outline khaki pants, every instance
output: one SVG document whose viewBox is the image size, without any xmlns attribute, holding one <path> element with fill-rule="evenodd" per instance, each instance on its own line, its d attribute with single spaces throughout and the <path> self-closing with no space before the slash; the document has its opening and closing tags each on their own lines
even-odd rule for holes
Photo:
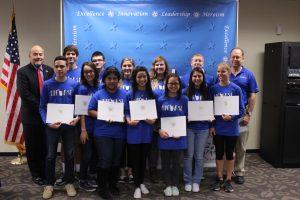
<svg viewBox="0 0 300 200">
<path fill-rule="evenodd" d="M 236 144 L 235 151 L 236 155 L 235 162 L 235 172 L 236 172 L 238 176 L 243 176 L 245 171 L 245 165 L 246 147 L 247 143 L 249 134 L 249 125 L 245 126 L 243 126 L 240 131 L 241 131 Z"/>
</svg>

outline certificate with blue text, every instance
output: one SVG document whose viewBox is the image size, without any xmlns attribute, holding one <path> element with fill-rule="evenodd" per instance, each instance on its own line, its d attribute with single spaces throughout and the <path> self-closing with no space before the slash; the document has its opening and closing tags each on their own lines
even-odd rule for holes
<svg viewBox="0 0 300 200">
<path fill-rule="evenodd" d="M 117 122 L 124 122 L 124 103 L 120 102 L 99 101 L 98 101 L 98 112 L 97 119 L 101 120 Z"/>
<path fill-rule="evenodd" d="M 140 120 L 153 119 L 157 119 L 157 115 L 156 104 L 155 100 L 138 100 L 136 101 L 129 101 L 130 110 L 130 114 L 131 120 Z"/>
<path fill-rule="evenodd" d="M 57 104 L 49 103 L 48 105 L 47 103 L 47 108 L 46 123 L 54 123 L 59 122 L 63 123 L 68 124 L 73 120 L 74 114 L 74 104 Z"/>
</svg>

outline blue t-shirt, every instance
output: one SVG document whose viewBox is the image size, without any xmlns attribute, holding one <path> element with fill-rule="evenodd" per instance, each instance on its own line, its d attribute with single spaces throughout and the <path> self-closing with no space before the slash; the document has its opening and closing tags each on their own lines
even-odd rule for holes
<svg viewBox="0 0 300 200">
<path fill-rule="evenodd" d="M 182 84 L 182 88 L 187 88 L 189 84 L 189 81 L 191 70 L 189 72 L 182 76 L 181 77 Z M 215 84 L 215 80 L 214 77 L 206 73 L 204 74 L 205 78 L 205 81 L 208 88 L 209 88 L 213 85 Z"/>
<path fill-rule="evenodd" d="M 55 77 L 52 78 L 44 82 L 42 92 L 40 98 L 40 106 L 39 111 L 40 109 L 40 114 L 44 123 L 46 123 L 47 108 L 47 104 L 49 103 L 62 104 L 74 104 L 76 91 L 77 89 L 78 83 L 73 80 L 68 78 L 63 82 L 59 82 L 55 80 Z"/>
<path fill-rule="evenodd" d="M 248 105 L 248 100 L 250 92 L 251 93 L 255 93 L 259 92 L 258 86 L 254 75 L 251 71 L 244 67 L 243 66 L 241 70 L 236 76 L 232 74 L 230 76 L 230 81 L 234 83 L 240 87 L 242 91 L 243 95 L 243 103 L 245 107 Z"/>
<path fill-rule="evenodd" d="M 91 96 L 98 91 L 100 86 L 98 85 L 94 87 L 88 87 L 84 85 L 80 84 L 78 87 L 77 94 L 80 95 L 86 95 Z M 85 121 L 86 129 L 89 134 L 92 133 L 93 133 L 94 121 L 94 119 L 87 115 L 86 117 L 85 115 Z"/>
<path fill-rule="evenodd" d="M 241 89 L 235 84 L 231 82 L 226 86 L 222 86 L 218 83 L 211 87 L 210 90 L 210 95 L 211 99 L 214 99 L 214 97 L 219 96 L 239 96 L 239 115 L 236 116 L 232 116 L 232 120 L 228 121 L 224 121 L 222 117 L 223 116 L 215 116 L 215 120 L 213 124 L 215 128 L 216 132 L 217 135 L 234 136 L 239 136 L 238 119 L 239 118 L 243 115 L 244 111 L 244 105 L 242 101 L 243 97 L 243 95 Z"/>
<path fill-rule="evenodd" d="M 127 92 L 130 90 L 131 90 L 132 86 L 132 83 L 130 79 L 123 79 L 122 82 L 121 88 Z"/>
<path fill-rule="evenodd" d="M 153 129 L 153 125 L 151 125 L 147 123 L 143 120 L 141 120 L 137 125 L 133 126 L 127 125 L 127 144 L 132 144 L 151 143 L 152 139 Z M 127 100 L 125 106 L 125 115 L 130 118 L 130 112 L 129 101 L 148 100 L 150 100 L 149 93 L 146 91 L 137 90 L 134 97 L 133 96 L 133 92 L 131 91 L 127 93 Z"/>
<path fill-rule="evenodd" d="M 177 97 L 171 98 L 167 97 L 164 95 L 158 98 L 158 113 L 160 118 L 165 117 L 187 116 L 188 112 L 188 98 L 184 95 L 182 95 L 180 99 L 177 99 Z M 186 149 L 187 147 L 187 137 L 185 136 L 178 138 L 179 139 L 173 138 L 168 138 L 164 139 L 159 136 L 158 139 L 158 143 L 159 149 L 167 150 L 178 149 Z"/>
<path fill-rule="evenodd" d="M 71 79 L 72 79 L 78 83 L 80 83 L 81 79 L 81 68 L 77 67 L 76 69 L 71 69 L 67 71 L 67 77 Z"/>
<path fill-rule="evenodd" d="M 125 139 L 125 136 L 123 128 L 123 123 L 118 122 L 114 122 L 110 123 L 103 120 L 101 120 L 95 119 L 94 124 L 94 137 L 106 137 L 120 139 Z M 98 100 L 114 102 L 125 103 L 126 101 L 126 93 L 125 91 L 121 89 L 116 89 L 118 90 L 114 93 L 109 93 L 106 89 L 102 89 L 98 91 L 92 96 L 92 97 L 88 107 L 88 110 L 98 110 Z"/>
<path fill-rule="evenodd" d="M 207 130 L 209 128 L 209 124 L 208 121 L 190 121 L 192 122 L 188 122 L 187 127 L 188 129 L 199 130 Z M 201 95 L 200 91 L 195 91 L 197 92 L 193 95 L 191 100 L 188 101 L 202 101 L 203 99 L 202 95 Z M 187 89 L 186 87 L 183 91 L 183 94 L 186 95 L 187 95 Z"/>
</svg>

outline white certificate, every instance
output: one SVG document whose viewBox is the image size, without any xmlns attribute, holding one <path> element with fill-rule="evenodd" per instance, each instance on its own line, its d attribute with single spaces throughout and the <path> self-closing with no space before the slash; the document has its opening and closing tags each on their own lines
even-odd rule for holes
<svg viewBox="0 0 300 200">
<path fill-rule="evenodd" d="M 137 101 L 129 101 L 130 111 L 131 120 L 140 120 L 153 119 L 157 119 L 157 113 L 155 100 L 139 100 Z"/>
<path fill-rule="evenodd" d="M 124 103 L 115 102 L 103 101 L 98 101 L 98 114 L 97 119 L 102 120 L 108 121 L 109 120 L 116 122 L 124 122 Z"/>
<path fill-rule="evenodd" d="M 56 104 L 51 103 L 47 104 L 47 110 L 46 123 L 52 123 L 59 122 L 63 123 L 68 124 L 73 120 L 74 110 L 74 104 Z"/>
<path fill-rule="evenodd" d="M 168 133 L 169 137 L 177 137 L 186 136 L 186 116 L 180 116 L 176 117 L 165 117 L 161 118 L 161 130 L 165 131 Z"/>
<path fill-rule="evenodd" d="M 213 101 L 189 101 L 188 104 L 188 120 L 191 121 L 199 121 L 212 120 L 214 119 L 213 106 Z"/>
<path fill-rule="evenodd" d="M 88 115 L 88 106 L 91 99 L 91 96 L 85 95 L 76 95 L 75 98 L 75 115 Z"/>
<path fill-rule="evenodd" d="M 239 115 L 239 96 L 217 96 L 215 97 L 214 98 L 214 111 L 215 115 L 223 115 L 221 114 L 230 115 Z"/>
</svg>

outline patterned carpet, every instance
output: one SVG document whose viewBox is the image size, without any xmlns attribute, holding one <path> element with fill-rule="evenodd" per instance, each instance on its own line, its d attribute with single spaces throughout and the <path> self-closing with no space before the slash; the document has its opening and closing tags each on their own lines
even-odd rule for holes
<svg viewBox="0 0 300 200">
<path fill-rule="evenodd" d="M 235 190 L 233 193 L 227 193 L 223 191 L 215 192 L 211 191 L 209 187 L 213 182 L 215 174 L 213 170 L 205 170 L 205 175 L 206 179 L 202 182 L 200 193 L 188 193 L 183 191 L 183 185 L 180 189 L 180 196 L 176 198 L 172 197 L 166 199 L 179 199 L 183 200 L 192 199 L 206 199 L 210 200 L 217 199 L 255 199 L 253 200 L 265 199 L 276 200 L 274 199 L 289 200 L 300 200 L 300 168 L 290 169 L 276 169 L 264 161 L 256 154 L 247 154 L 247 172 L 246 183 L 243 185 L 232 184 Z M 0 176 L 2 184 L 2 188 L 0 190 L 0 199 L 4 199 L 8 200 L 15 199 L 24 199 L 28 200 L 35 199 L 41 199 L 43 188 L 35 185 L 31 181 L 30 175 L 28 170 L 27 165 L 17 166 L 11 165 L 10 162 L 14 157 L 0 157 Z M 56 188 L 53 199 L 79 199 L 83 200 L 92 199 L 100 199 L 96 192 L 88 193 L 78 189 L 78 195 L 74 198 L 67 198 L 64 188 Z M 144 195 L 144 199 L 156 199 L 158 200 L 166 198 L 162 195 L 163 184 L 150 184 L 146 180 L 146 184 L 150 190 L 150 195 Z M 134 190 L 133 185 L 127 184 L 119 184 L 121 191 L 121 196 L 114 199 L 132 199 L 133 191 Z"/>
</svg>

